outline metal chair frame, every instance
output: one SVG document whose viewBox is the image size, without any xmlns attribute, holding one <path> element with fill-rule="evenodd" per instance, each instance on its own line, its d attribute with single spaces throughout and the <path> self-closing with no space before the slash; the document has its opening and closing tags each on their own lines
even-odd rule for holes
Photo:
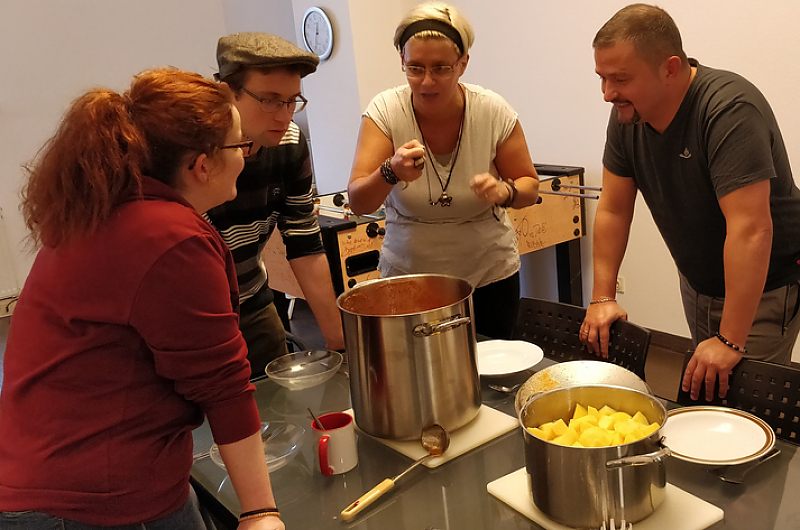
<svg viewBox="0 0 800 530">
<path fill-rule="evenodd" d="M 718 398 L 718 380 L 714 389 L 714 399 L 710 402 L 705 400 L 705 384 L 701 386 L 700 397 L 697 401 L 692 400 L 688 392 L 679 389 L 677 402 L 683 406 L 695 406 L 710 405 L 734 408 L 748 412 L 766 421 L 773 428 L 778 438 L 800 446 L 800 369 L 788 366 L 750 359 L 742 359 L 734 368 L 729 378 L 729 389 L 725 398 Z M 689 351 L 685 356 L 682 374 L 693 352 Z"/>
<path fill-rule="evenodd" d="M 575 360 L 597 360 L 610 362 L 623 367 L 637 374 L 640 378 L 645 379 L 645 364 L 651 336 L 650 332 L 644 328 L 624 320 L 619 320 L 610 327 L 609 358 L 605 359 L 592 354 L 580 340 L 579 331 L 587 310 L 578 306 L 532 298 L 521 298 L 516 322 L 512 335 L 513 339 L 531 342 L 541 347 L 547 357 L 561 362 Z"/>
</svg>

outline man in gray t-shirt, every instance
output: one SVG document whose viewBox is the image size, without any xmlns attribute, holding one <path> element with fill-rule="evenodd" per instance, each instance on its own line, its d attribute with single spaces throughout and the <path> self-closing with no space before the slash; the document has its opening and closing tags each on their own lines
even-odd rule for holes
<svg viewBox="0 0 800 530">
<path fill-rule="evenodd" d="M 782 136 L 769 104 L 755 86 L 736 74 L 703 66 L 683 53 L 679 31 L 667 13 L 658 7 L 639 4 L 623 8 L 599 31 L 594 41 L 596 68 L 606 100 L 614 105 L 609 122 L 604 157 L 603 191 L 595 221 L 595 264 L 593 298 L 580 334 L 591 350 L 607 354 L 608 325 L 627 314 L 614 300 L 616 276 L 625 251 L 637 191 L 641 192 L 680 272 L 682 297 L 696 351 L 687 367 L 682 386 L 697 400 L 702 382 L 706 381 L 706 398 L 711 400 L 718 375 L 720 397 L 727 393 L 729 372 L 743 356 L 788 363 L 800 326 L 798 293 L 800 276 L 800 191 L 795 186 Z"/>
</svg>

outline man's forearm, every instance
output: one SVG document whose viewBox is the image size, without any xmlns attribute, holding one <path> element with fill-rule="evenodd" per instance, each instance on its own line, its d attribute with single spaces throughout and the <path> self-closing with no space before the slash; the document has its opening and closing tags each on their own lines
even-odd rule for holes
<svg viewBox="0 0 800 530">
<path fill-rule="evenodd" d="M 631 222 L 622 216 L 598 210 L 595 221 L 593 247 L 594 279 L 592 295 L 592 299 L 605 298 L 614 298 L 616 290 L 616 278 L 625 253 Z"/>
<path fill-rule="evenodd" d="M 328 262 L 325 254 L 316 254 L 291 260 L 290 264 L 306 299 L 315 317 L 329 349 L 339 350 L 344 349 L 344 340 L 340 313 L 336 303 L 336 297 L 332 284 Z"/>
<path fill-rule="evenodd" d="M 726 292 L 719 332 L 728 340 L 739 346 L 744 346 L 763 292 L 768 270 L 772 238 L 771 232 L 760 232 L 753 234 L 729 234 L 725 244 L 724 255 L 725 279 Z"/>
</svg>

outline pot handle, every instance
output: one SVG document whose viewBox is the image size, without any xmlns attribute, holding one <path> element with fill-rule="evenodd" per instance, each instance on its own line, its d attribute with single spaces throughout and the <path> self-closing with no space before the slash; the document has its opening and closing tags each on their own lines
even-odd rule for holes
<svg viewBox="0 0 800 530">
<path fill-rule="evenodd" d="M 648 465 L 654 463 L 659 463 L 665 458 L 671 455 L 671 451 L 668 446 L 663 445 L 664 439 L 663 437 L 659 443 L 661 444 L 661 448 L 651 453 L 626 457 L 606 462 L 606 469 L 611 470 L 631 466 Z"/>
<path fill-rule="evenodd" d="M 458 327 L 471 321 L 471 317 L 461 317 L 457 316 L 454 320 L 446 321 L 432 324 L 430 323 L 419 324 L 413 328 L 413 335 L 417 337 L 425 337 L 445 332 Z"/>
</svg>

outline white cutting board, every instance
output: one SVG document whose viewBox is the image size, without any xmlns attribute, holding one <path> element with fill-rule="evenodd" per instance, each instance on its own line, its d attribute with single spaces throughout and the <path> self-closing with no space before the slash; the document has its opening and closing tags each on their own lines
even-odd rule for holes
<svg viewBox="0 0 800 530">
<path fill-rule="evenodd" d="M 450 433 L 450 446 L 442 456 L 431 458 L 422 463 L 429 468 L 435 468 L 518 427 L 518 419 L 482 404 L 475 419 L 466 425 Z M 388 446 L 413 460 L 416 460 L 428 454 L 419 440 L 400 441 L 374 437 L 363 432 L 356 426 L 360 435 L 369 437 Z M 345 411 L 353 416 L 353 409 Z"/>
<path fill-rule="evenodd" d="M 635 530 L 702 530 L 723 519 L 724 515 L 723 510 L 667 482 L 665 499 L 652 515 L 632 525 Z M 550 519 L 534 505 L 527 473 L 525 467 L 487 484 L 487 491 L 547 530 L 574 530 Z"/>
</svg>

